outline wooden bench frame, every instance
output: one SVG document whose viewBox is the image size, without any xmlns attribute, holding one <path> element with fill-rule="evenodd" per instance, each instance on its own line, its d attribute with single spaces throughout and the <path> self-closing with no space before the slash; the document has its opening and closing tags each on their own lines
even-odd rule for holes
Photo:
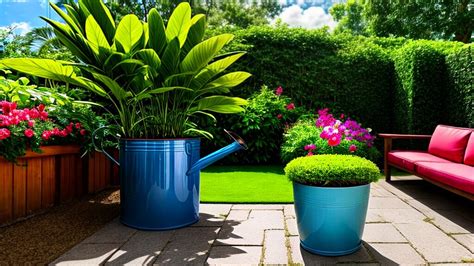
<svg viewBox="0 0 474 266">
<path fill-rule="evenodd" d="M 425 139 L 430 139 L 432 135 L 423 135 L 401 134 L 380 134 L 378 135 L 384 139 L 384 170 L 385 178 L 387 182 L 391 182 L 391 166 L 401 170 L 412 174 L 422 178 L 427 181 L 435 185 L 454 193 L 469 199 L 469 200 L 474 201 L 474 195 L 459 189 L 450 186 L 432 179 L 428 177 L 407 169 L 402 168 L 396 165 L 392 164 L 388 162 L 388 154 L 392 149 L 392 145 L 393 139 L 418 139 L 416 140 Z"/>
</svg>

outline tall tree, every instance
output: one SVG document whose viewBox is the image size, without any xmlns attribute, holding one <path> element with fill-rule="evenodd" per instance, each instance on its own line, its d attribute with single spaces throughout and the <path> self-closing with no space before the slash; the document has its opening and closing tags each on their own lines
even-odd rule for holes
<svg viewBox="0 0 474 266">
<path fill-rule="evenodd" d="M 417 39 L 440 39 L 455 40 L 467 43 L 471 42 L 474 26 L 474 4 L 471 3 L 472 0 L 451 0 L 417 1 L 404 0 L 392 1 L 368 0 L 351 0 L 346 3 L 334 6 L 331 11 L 335 19 L 342 24 L 338 27 L 338 31 L 349 31 L 355 34 L 367 33 L 372 35 L 381 36 L 399 36 Z"/>
</svg>

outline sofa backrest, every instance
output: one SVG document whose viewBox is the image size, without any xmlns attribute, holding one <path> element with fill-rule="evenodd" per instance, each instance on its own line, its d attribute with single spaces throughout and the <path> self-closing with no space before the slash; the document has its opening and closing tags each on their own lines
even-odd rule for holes
<svg viewBox="0 0 474 266">
<path fill-rule="evenodd" d="M 468 141 L 467 146 L 464 157 L 464 164 L 471 165 L 469 166 L 474 166 L 474 131 L 473 134 L 472 132 Z"/>
<path fill-rule="evenodd" d="M 429 153 L 437 156 L 443 158 L 459 163 L 463 163 L 466 149 L 469 138 L 473 130 L 468 128 L 462 128 L 454 127 L 443 125 L 438 125 L 433 133 L 429 144 L 428 151 Z"/>
</svg>

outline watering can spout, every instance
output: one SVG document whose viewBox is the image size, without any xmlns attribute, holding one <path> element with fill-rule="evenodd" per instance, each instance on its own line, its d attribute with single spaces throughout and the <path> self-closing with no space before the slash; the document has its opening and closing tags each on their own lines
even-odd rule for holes
<svg viewBox="0 0 474 266">
<path fill-rule="evenodd" d="M 233 132 L 225 130 L 225 131 L 234 141 L 230 144 L 206 156 L 202 158 L 198 161 L 189 169 L 188 174 L 192 174 L 206 167 L 228 155 L 232 153 L 242 149 L 246 150 L 247 146 L 243 140 L 243 139 Z"/>
</svg>

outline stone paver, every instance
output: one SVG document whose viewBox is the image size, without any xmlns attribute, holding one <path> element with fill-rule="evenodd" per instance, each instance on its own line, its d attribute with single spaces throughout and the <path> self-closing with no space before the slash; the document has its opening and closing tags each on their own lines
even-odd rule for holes
<svg viewBox="0 0 474 266">
<path fill-rule="evenodd" d="M 123 264 L 135 265 L 139 264 L 142 265 L 152 263 L 165 247 L 169 240 L 176 231 L 138 231 L 137 233 L 121 246 L 119 250 L 107 261 L 106 265 L 125 265 Z"/>
<path fill-rule="evenodd" d="M 264 257 L 263 264 L 288 264 L 288 259 L 286 243 L 285 232 L 284 230 L 265 230 L 264 251 Z"/>
<path fill-rule="evenodd" d="M 50 265 L 98 265 L 106 261 L 108 257 L 118 250 L 120 244 L 97 244 L 81 243 L 76 246 L 51 263 Z"/>
<path fill-rule="evenodd" d="M 207 264 L 212 265 L 235 264 L 247 265 L 249 264 L 256 265 L 261 262 L 262 248 L 261 246 L 218 246 L 213 248 L 212 248 L 208 259 L 207 260 Z"/>
<path fill-rule="evenodd" d="M 175 230 L 158 232 L 140 231 L 124 226 L 116 219 L 57 259 L 52 264 L 67 265 L 71 264 L 86 265 L 170 264 L 175 265 L 190 264 L 194 265 L 253 264 L 284 264 L 288 263 L 314 265 L 354 264 L 361 265 L 437 264 L 447 263 L 454 265 L 464 262 L 474 262 L 473 250 L 474 246 L 474 203 L 451 194 L 421 180 L 408 176 L 404 176 L 391 183 L 381 181 L 372 185 L 362 249 L 352 254 L 338 257 L 324 257 L 311 254 L 300 247 L 295 210 L 293 204 L 200 204 L 200 221 L 192 226 Z"/>
<path fill-rule="evenodd" d="M 410 265 L 418 265 L 426 263 L 422 257 L 408 244 L 398 244 L 394 243 L 386 244 L 379 243 L 377 244 L 371 244 L 368 247 L 371 253 L 376 260 L 383 265 L 399 265 L 403 264 Z"/>
<path fill-rule="evenodd" d="M 374 223 L 370 224 L 366 224 L 364 229 L 363 240 L 369 243 L 397 243 L 408 242 L 395 228 L 392 224 L 386 223 Z"/>
<path fill-rule="evenodd" d="M 298 235 L 298 231 L 296 219 L 294 218 L 287 218 L 289 219 L 285 219 L 286 224 L 287 228 L 287 234 L 291 236 Z"/>
<path fill-rule="evenodd" d="M 220 227 L 188 227 L 177 231 L 155 261 L 153 262 L 158 265 L 167 264 L 177 265 L 190 264 L 204 264 L 208 255 L 208 252 L 217 236 Z"/>
<path fill-rule="evenodd" d="M 442 262 L 461 262 L 463 259 L 472 258 L 472 253 L 458 243 L 450 237 L 438 229 L 433 225 L 427 222 L 423 223 L 409 224 L 393 224 L 408 240 L 412 244 L 416 250 L 422 254 L 427 261 L 431 263 Z"/>
<path fill-rule="evenodd" d="M 452 235 L 452 236 L 457 242 L 461 244 L 465 247 L 470 250 L 471 253 L 474 253 L 474 234 L 461 234 L 457 235 Z"/>
<path fill-rule="evenodd" d="M 85 243 L 100 243 L 104 244 L 109 243 L 119 243 L 121 244 L 126 242 L 131 236 L 137 232 L 137 230 L 123 225 L 120 223 L 118 217 L 108 224 L 95 234 L 89 237 L 82 242 Z"/>
</svg>

